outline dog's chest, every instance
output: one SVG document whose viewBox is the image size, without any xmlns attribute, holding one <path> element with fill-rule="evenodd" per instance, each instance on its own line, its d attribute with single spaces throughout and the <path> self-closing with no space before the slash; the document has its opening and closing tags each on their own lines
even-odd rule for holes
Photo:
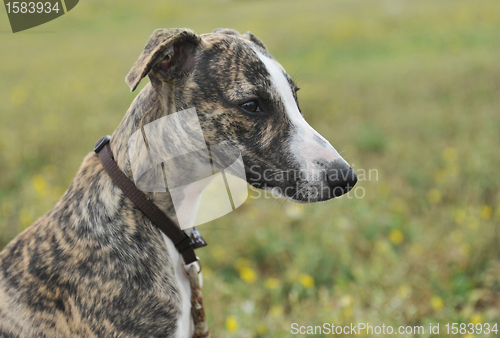
<svg viewBox="0 0 500 338">
<path fill-rule="evenodd" d="M 174 338 L 192 338 L 194 331 L 194 326 L 191 314 L 191 288 L 189 279 L 184 269 L 184 262 L 182 257 L 176 249 L 172 241 L 162 233 L 162 236 L 165 242 L 171 259 L 174 272 L 179 291 L 181 303 L 181 313 L 177 320 L 177 330 Z"/>
</svg>

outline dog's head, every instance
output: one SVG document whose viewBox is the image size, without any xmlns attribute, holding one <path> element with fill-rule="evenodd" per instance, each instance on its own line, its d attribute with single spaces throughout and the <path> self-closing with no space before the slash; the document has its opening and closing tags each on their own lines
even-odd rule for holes
<svg viewBox="0 0 500 338">
<path fill-rule="evenodd" d="M 301 202 L 312 202 L 325 200 L 347 193 L 357 181 L 356 174 L 330 143 L 311 127 L 305 120 L 298 105 L 297 92 L 299 88 L 281 66 L 271 55 L 261 40 L 249 32 L 243 35 L 233 30 L 221 29 L 200 36 L 188 29 L 159 29 L 154 32 L 138 60 L 126 78 L 127 83 L 133 91 L 144 76 L 149 75 L 152 86 L 163 105 L 166 114 L 192 107 L 196 108 L 206 143 L 210 145 L 226 142 L 238 148 L 242 153 L 248 183 L 256 187 L 270 190 L 283 197 Z"/>
</svg>

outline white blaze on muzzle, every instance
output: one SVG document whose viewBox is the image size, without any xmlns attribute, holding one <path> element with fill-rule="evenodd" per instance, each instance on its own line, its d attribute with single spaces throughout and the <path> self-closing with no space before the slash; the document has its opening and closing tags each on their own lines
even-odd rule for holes
<svg viewBox="0 0 500 338">
<path fill-rule="evenodd" d="M 304 168 L 315 168 L 315 161 L 320 160 L 324 162 L 331 162 L 337 160 L 345 161 L 328 141 L 308 124 L 300 112 L 294 98 L 290 85 L 285 76 L 283 68 L 275 61 L 255 49 L 255 51 L 268 70 L 273 89 L 280 97 L 284 106 L 286 114 L 292 126 L 289 143 L 290 151 L 295 160 Z"/>
</svg>

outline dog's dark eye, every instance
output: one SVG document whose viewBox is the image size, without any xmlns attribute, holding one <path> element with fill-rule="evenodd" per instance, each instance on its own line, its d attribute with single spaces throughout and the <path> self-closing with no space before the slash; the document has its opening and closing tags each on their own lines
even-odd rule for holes
<svg viewBox="0 0 500 338">
<path fill-rule="evenodd" d="M 239 105 L 246 111 L 252 113 L 258 112 L 262 111 L 260 107 L 256 101 L 249 101 Z"/>
</svg>

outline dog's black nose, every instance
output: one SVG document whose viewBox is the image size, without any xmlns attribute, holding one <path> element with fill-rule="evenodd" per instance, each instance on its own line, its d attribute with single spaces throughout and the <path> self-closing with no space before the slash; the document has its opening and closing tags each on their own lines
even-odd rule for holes
<svg viewBox="0 0 500 338">
<path fill-rule="evenodd" d="M 348 192 L 353 188 L 356 183 L 358 179 L 356 174 L 351 167 L 344 163 L 335 163 L 334 166 L 326 171 L 327 177 L 327 181 L 332 191 L 333 197 L 338 197 Z"/>
</svg>

